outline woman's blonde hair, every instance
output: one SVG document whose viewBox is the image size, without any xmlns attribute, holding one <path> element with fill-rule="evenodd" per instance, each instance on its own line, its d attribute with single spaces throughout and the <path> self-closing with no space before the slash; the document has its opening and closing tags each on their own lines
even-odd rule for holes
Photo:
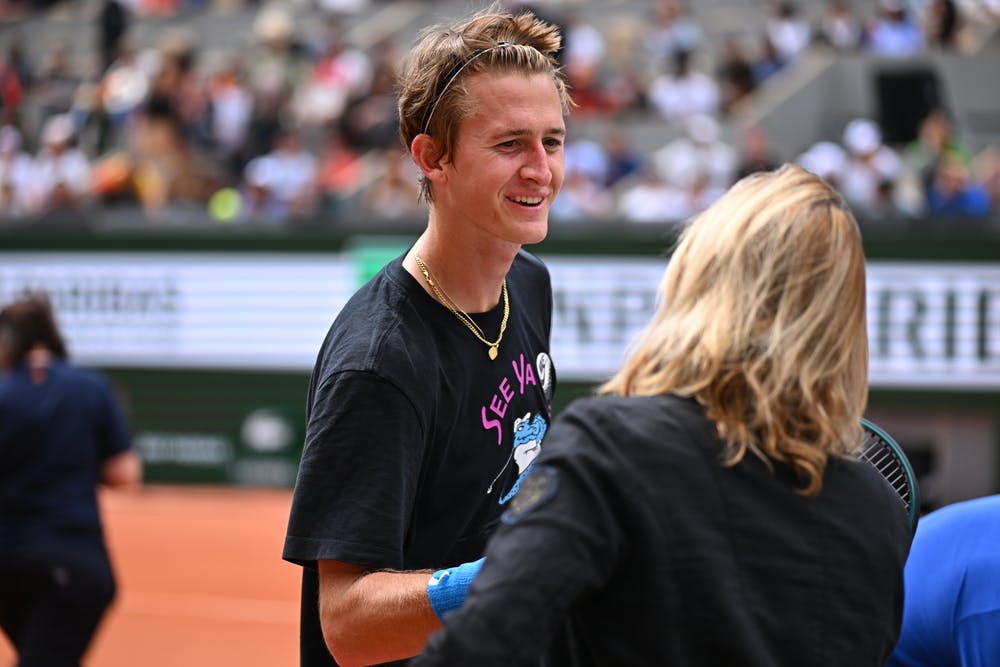
<svg viewBox="0 0 1000 667">
<path fill-rule="evenodd" d="M 544 22 L 527 11 L 515 15 L 501 9 L 497 2 L 464 21 L 453 25 L 435 25 L 424 29 L 417 44 L 400 67 L 397 83 L 400 140 L 408 151 L 415 136 L 425 133 L 437 139 L 441 160 L 450 160 L 460 122 L 473 112 L 465 83 L 472 76 L 486 72 L 534 74 L 548 74 L 552 76 L 566 114 L 572 104 L 563 75 L 556 58 L 562 42 L 558 27 Z M 433 200 L 429 182 L 424 177 L 421 181 L 421 198 L 428 202 Z"/>
<path fill-rule="evenodd" d="M 788 461 L 802 483 L 801 494 L 818 494 L 828 457 L 855 454 L 861 440 L 859 421 L 867 401 L 868 354 L 864 255 L 858 225 L 841 196 L 823 180 L 799 167 L 786 164 L 779 169 L 744 177 L 682 232 L 661 283 L 657 311 L 632 348 L 624 365 L 599 391 L 627 396 L 672 393 L 696 398 L 705 407 L 726 446 L 724 464 L 733 466 L 750 450 L 766 461 Z"/>
</svg>

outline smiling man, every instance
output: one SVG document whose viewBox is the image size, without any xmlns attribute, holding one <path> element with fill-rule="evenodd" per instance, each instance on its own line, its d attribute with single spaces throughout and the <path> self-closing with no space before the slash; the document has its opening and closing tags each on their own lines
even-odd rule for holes
<svg viewBox="0 0 1000 667">
<path fill-rule="evenodd" d="M 389 264 L 355 294 L 337 318 L 321 348 L 309 387 L 307 432 L 283 554 L 285 559 L 303 566 L 301 665 L 365 665 L 404 660 L 419 653 L 444 614 L 459 605 L 487 541 L 549 424 L 556 377 L 549 354 L 552 302 L 549 273 L 541 262 L 521 248 L 546 237 L 549 211 L 563 181 L 564 118 L 571 103 L 555 57 L 561 39 L 557 29 L 528 13 L 514 15 L 495 6 L 458 23 L 427 28 L 401 69 L 399 85 L 400 136 L 421 172 L 421 197 L 430 204 L 427 227 L 409 250 Z M 529 425 L 532 447 L 524 446 Z"/>
</svg>

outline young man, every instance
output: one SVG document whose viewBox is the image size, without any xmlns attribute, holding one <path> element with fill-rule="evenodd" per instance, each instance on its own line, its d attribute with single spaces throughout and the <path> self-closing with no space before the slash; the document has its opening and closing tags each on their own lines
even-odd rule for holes
<svg viewBox="0 0 1000 667">
<path fill-rule="evenodd" d="M 912 531 L 902 503 L 877 471 L 856 457 L 862 438 L 859 422 L 867 400 L 867 349 L 864 259 L 859 228 L 840 196 L 819 178 L 793 165 L 744 178 L 686 228 L 663 277 L 657 313 L 601 396 L 576 401 L 554 422 L 542 451 L 504 515 L 463 607 L 445 619 L 444 630 L 432 637 L 413 667 L 468 665 L 504 667 L 550 665 L 810 667 L 883 664 L 897 638 L 902 608 L 902 574 Z"/>
<path fill-rule="evenodd" d="M 422 173 L 421 192 L 429 204 L 428 225 L 412 247 L 359 290 L 336 319 L 321 349 L 310 383 L 306 441 L 294 495 L 283 556 L 303 566 L 301 665 L 335 665 L 365 665 L 405 659 L 418 653 L 444 613 L 459 604 L 496 522 L 535 455 L 549 423 L 555 376 L 549 353 L 551 286 L 545 266 L 521 248 L 546 237 L 548 212 L 563 180 L 564 117 L 571 102 L 553 56 L 561 45 L 558 30 L 527 13 L 515 15 L 492 8 L 454 25 L 428 28 L 400 71 L 400 135 Z M 431 575 L 434 570 L 464 563 L 463 567 Z"/>
</svg>

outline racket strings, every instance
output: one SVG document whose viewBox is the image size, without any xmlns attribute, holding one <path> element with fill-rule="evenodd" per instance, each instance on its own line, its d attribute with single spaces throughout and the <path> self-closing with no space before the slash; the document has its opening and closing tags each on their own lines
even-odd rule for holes
<svg viewBox="0 0 1000 667">
<path fill-rule="evenodd" d="M 862 450 L 861 457 L 872 465 L 886 480 L 895 491 L 905 506 L 909 509 L 911 504 L 910 484 L 904 467 L 893 449 L 882 439 L 874 435 L 868 435 L 862 444 Z"/>
</svg>

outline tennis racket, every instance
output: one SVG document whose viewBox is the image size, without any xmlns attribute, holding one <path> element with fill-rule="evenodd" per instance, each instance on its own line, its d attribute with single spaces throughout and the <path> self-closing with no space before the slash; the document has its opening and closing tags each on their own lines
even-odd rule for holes
<svg viewBox="0 0 1000 667">
<path fill-rule="evenodd" d="M 912 527 L 916 529 L 919 513 L 919 501 L 917 481 L 909 462 L 901 447 L 887 433 L 870 421 L 862 418 L 861 423 L 864 434 L 861 450 L 860 458 L 874 467 L 883 477 L 897 494 L 906 509 Z"/>
</svg>

